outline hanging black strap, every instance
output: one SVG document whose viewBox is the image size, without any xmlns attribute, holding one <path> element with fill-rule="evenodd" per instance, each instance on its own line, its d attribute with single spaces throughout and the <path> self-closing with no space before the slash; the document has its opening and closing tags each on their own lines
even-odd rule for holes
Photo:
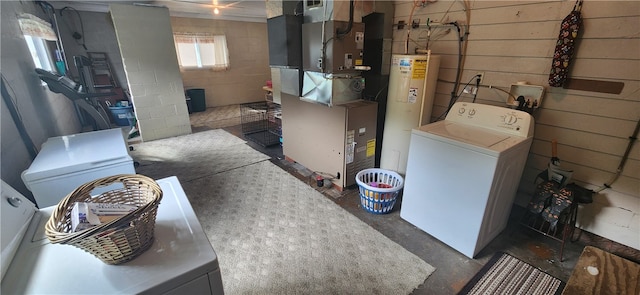
<svg viewBox="0 0 640 295">
<path fill-rule="evenodd" d="M 13 99 L 7 90 L 7 85 L 5 85 L 5 80 L 3 75 L 0 80 L 1 84 L 1 90 L 2 97 L 8 109 L 25 146 L 30 155 L 32 160 L 37 156 L 38 151 L 36 147 L 28 134 L 26 129 L 22 121 L 15 105 Z"/>
</svg>

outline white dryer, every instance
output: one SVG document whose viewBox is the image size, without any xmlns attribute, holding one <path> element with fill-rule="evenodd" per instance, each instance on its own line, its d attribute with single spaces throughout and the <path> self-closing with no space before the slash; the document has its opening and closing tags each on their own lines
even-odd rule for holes
<svg viewBox="0 0 640 295">
<path fill-rule="evenodd" d="M 39 210 L 23 196 L 2 181 L 1 215 L 2 221 L 2 275 L 1 294 L 224 294 L 222 280 L 217 257 L 196 216 L 177 178 L 174 176 L 157 180 L 163 192 L 163 197 L 159 205 L 156 220 L 153 246 L 131 261 L 118 265 L 108 265 L 89 253 L 70 245 L 52 244 L 46 239 L 44 226 L 56 206 L 44 208 Z"/>
<path fill-rule="evenodd" d="M 408 163 L 400 215 L 404 219 L 468 257 L 472 258 L 500 233 L 506 227 L 508 219 L 533 138 L 534 119 L 528 113 L 507 108 L 473 103 L 459 103 L 455 103 L 445 120 L 422 126 L 412 131 L 408 156 Z"/>
</svg>

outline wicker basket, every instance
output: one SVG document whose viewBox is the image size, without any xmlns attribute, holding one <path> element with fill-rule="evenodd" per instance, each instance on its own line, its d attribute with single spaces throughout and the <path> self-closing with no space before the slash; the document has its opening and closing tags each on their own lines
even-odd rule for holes
<svg viewBox="0 0 640 295">
<path fill-rule="evenodd" d="M 120 264 L 131 260 L 146 251 L 153 243 L 154 229 L 157 210 L 163 194 L 158 184 L 151 178 L 136 174 L 122 174 L 98 179 L 81 185 L 59 202 L 45 226 L 46 235 L 51 242 L 55 243 L 72 245 L 92 254 L 108 264 Z M 115 220 L 76 232 L 72 232 L 71 217 L 71 212 L 75 202 L 107 203 L 137 205 L 137 209 Z M 92 197 L 91 192 L 96 188 L 121 182 L 122 188 L 105 192 L 97 196 Z"/>
</svg>

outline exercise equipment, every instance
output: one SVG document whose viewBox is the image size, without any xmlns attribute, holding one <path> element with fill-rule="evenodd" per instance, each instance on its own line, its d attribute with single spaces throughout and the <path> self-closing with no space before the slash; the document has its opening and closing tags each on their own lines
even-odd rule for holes
<svg viewBox="0 0 640 295">
<path fill-rule="evenodd" d="M 94 131 L 95 130 L 111 129 L 111 126 L 108 114 L 97 99 L 99 97 L 104 97 L 113 95 L 113 93 L 88 93 L 86 89 L 80 84 L 75 83 L 74 81 L 64 76 L 59 75 L 56 73 L 40 69 L 35 69 L 36 72 L 41 80 L 45 82 L 50 90 L 55 93 L 59 93 L 64 95 L 72 101 L 73 101 L 75 105 L 89 115 L 93 122 Z"/>
</svg>

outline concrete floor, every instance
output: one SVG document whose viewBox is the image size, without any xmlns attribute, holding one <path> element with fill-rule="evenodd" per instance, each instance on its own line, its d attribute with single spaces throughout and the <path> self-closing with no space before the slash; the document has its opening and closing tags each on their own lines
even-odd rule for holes
<svg viewBox="0 0 640 295">
<path fill-rule="evenodd" d="M 560 242 L 535 232 L 521 225 L 519 221 L 525 209 L 514 205 L 509 224 L 506 229 L 472 260 L 400 218 L 401 199 L 389 214 L 377 215 L 369 213 L 360 207 L 357 187 L 346 189 L 340 192 L 332 188 L 317 187 L 315 179 L 310 176 L 310 172 L 298 164 L 285 160 L 280 145 L 266 148 L 247 140 L 252 147 L 272 157 L 271 161 L 324 194 L 326 196 L 383 234 L 435 267 L 436 271 L 430 276 L 412 294 L 455 294 L 481 269 L 496 252 L 506 252 L 566 282 L 569 278 L 585 245 L 594 246 L 635 262 L 640 262 L 640 251 L 636 250 L 589 233 L 576 230 L 577 242 L 567 242 L 564 249 L 563 262 L 558 259 L 560 246 Z M 224 127 L 224 129 L 237 136 L 243 138 L 240 126 Z M 461 216 L 453 216 L 450 218 L 464 218 Z"/>
</svg>

